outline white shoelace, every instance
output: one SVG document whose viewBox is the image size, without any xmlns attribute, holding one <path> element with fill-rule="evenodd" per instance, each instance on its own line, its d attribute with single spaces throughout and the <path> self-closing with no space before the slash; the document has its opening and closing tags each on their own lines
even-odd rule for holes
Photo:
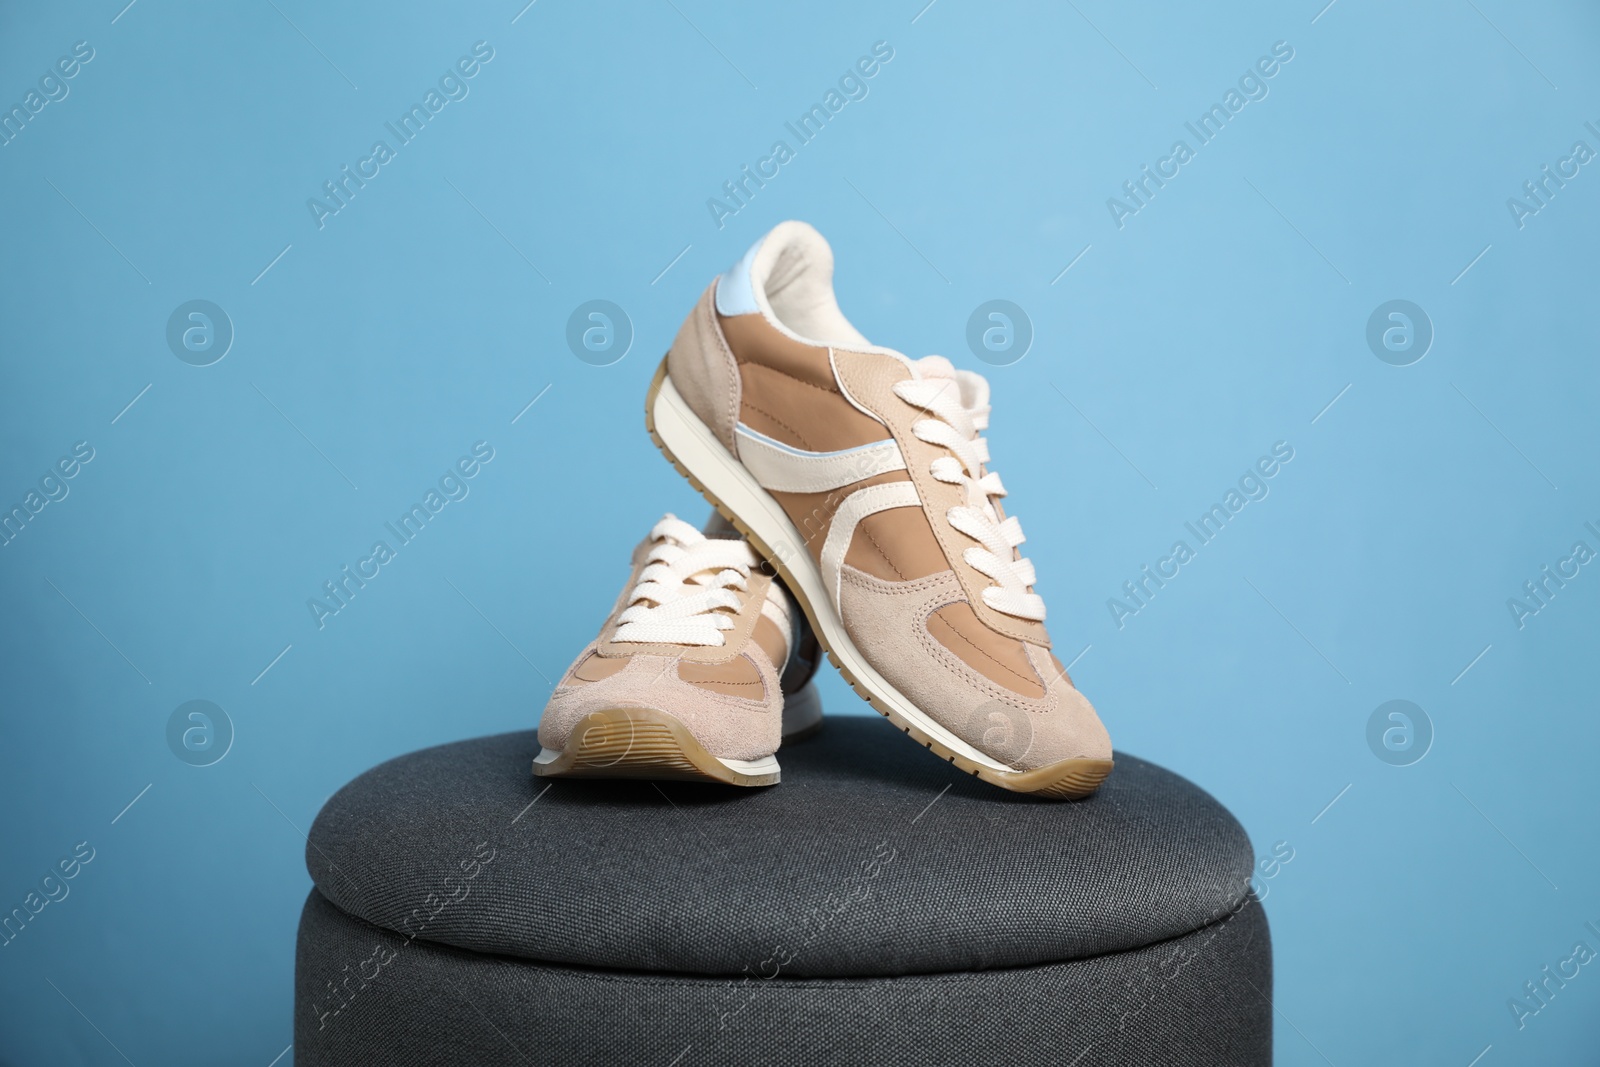
<svg viewBox="0 0 1600 1067">
<path fill-rule="evenodd" d="M 651 531 L 652 548 L 613 637 L 615 642 L 668 644 L 687 646 L 724 646 L 724 631 L 732 628 L 743 602 L 735 591 L 745 592 L 750 571 L 760 564 L 757 555 L 747 541 L 710 538 L 689 524 L 668 513 Z M 781 613 L 780 597 L 767 597 L 762 614 Z M 787 633 L 787 618 L 781 614 L 777 620 Z"/>
<path fill-rule="evenodd" d="M 982 591 L 983 600 L 991 608 L 1025 620 L 1044 621 L 1046 613 L 1043 598 L 1029 590 L 1036 580 L 1034 565 L 1015 551 L 1025 540 L 1017 517 L 1001 518 L 994 501 L 1006 495 L 997 472 L 983 470 L 990 458 L 987 443 L 979 434 L 987 429 L 990 411 L 988 382 L 979 374 L 958 370 L 943 356 L 928 356 L 912 363 L 919 377 L 895 384 L 895 395 L 933 416 L 913 423 L 913 432 L 920 440 L 949 450 L 953 455 L 941 456 L 932 461 L 929 472 L 939 481 L 963 487 L 966 504 L 948 509 L 946 517 L 953 528 L 979 543 L 964 550 L 964 561 L 995 583 Z"/>
</svg>

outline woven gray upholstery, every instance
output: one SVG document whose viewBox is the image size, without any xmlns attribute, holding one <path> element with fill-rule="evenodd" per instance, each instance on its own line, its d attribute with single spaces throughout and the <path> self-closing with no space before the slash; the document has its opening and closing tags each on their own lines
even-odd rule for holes
<svg viewBox="0 0 1600 1067">
<path fill-rule="evenodd" d="M 1043 801 L 1012 794 L 972 778 L 909 742 L 882 719 L 854 717 L 830 719 L 819 737 L 782 750 L 783 784 L 763 791 L 667 783 L 557 781 L 546 794 L 528 767 L 538 745 L 532 732 L 474 739 L 414 753 L 373 768 L 332 797 L 312 826 L 306 861 L 320 893 L 350 915 L 430 942 L 548 962 L 646 972 L 734 975 L 766 965 L 787 977 L 884 976 L 1048 964 L 1130 949 L 1189 933 L 1237 908 L 1246 896 L 1253 855 L 1243 829 L 1212 797 L 1180 777 L 1126 754 L 1096 796 L 1081 802 Z"/>
<path fill-rule="evenodd" d="M 310 831 L 307 858 L 315 885 L 302 916 L 296 966 L 296 1063 L 313 1067 L 338 1064 L 876 1064 L 1253 1065 L 1271 1063 L 1271 945 L 1261 905 L 1247 892 L 1252 852 L 1240 825 L 1208 795 L 1180 777 L 1125 754 L 1097 796 L 1082 802 L 1048 802 L 1007 793 L 957 771 L 874 718 L 833 718 L 817 738 L 782 749 L 783 784 L 762 791 L 670 783 L 537 781 L 528 767 L 538 745 L 531 731 L 476 739 L 409 754 L 363 774 L 330 799 Z"/>
<path fill-rule="evenodd" d="M 1186 936 L 1135 951 L 1037 967 L 890 979 L 756 979 L 743 983 L 711 978 L 596 971 L 472 953 L 401 937 L 349 918 L 312 891 L 302 919 L 297 960 L 296 1067 L 379 1064 L 421 1067 L 602 1064 L 689 1067 L 844 1067 L 1028 1067 L 1047 1064 L 1080 1067 L 1236 1067 L 1271 1063 L 1271 961 L 1265 917 L 1252 897 L 1236 915 Z M 388 964 L 363 966 L 377 948 Z"/>
</svg>

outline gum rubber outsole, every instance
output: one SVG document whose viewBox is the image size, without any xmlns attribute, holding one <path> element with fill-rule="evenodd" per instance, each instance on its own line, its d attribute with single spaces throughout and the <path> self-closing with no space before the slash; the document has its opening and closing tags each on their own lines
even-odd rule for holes
<svg viewBox="0 0 1600 1067">
<path fill-rule="evenodd" d="M 775 761 L 771 772 L 747 773 L 731 767 L 707 751 L 679 720 L 648 708 L 613 708 L 592 712 L 574 725 L 566 745 L 552 762 L 533 764 L 533 774 L 542 777 L 633 779 L 712 782 L 747 787 L 774 785 L 781 779 Z"/>
<path fill-rule="evenodd" d="M 656 430 L 654 408 L 667 374 L 667 362 L 665 356 L 652 379 L 645 403 L 646 426 L 652 440 L 671 464 L 717 511 L 743 534 L 784 580 L 787 588 L 802 608 L 829 659 L 858 696 L 919 744 L 958 768 L 1003 789 L 1053 799 L 1080 799 L 1092 795 L 1114 768 L 1113 760 L 1072 758 L 1032 770 L 999 771 L 977 763 L 945 746 L 885 703 L 858 680 L 828 644 L 814 608 L 791 573 L 771 549 L 739 516 L 721 502 L 673 453 Z"/>
</svg>

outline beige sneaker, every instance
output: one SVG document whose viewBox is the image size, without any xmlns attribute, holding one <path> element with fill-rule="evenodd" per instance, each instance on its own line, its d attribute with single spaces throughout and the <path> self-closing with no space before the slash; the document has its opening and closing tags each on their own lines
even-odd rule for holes
<svg viewBox="0 0 1600 1067">
<path fill-rule="evenodd" d="M 747 542 L 718 517 L 703 532 L 668 514 L 633 552 L 633 574 L 596 640 L 579 655 L 552 694 L 538 727 L 541 751 L 532 764 L 538 776 L 707 780 L 742 786 L 772 785 L 781 777 L 775 754 L 782 739 L 793 740 L 819 727 L 822 707 L 811 679 L 819 659 L 814 639 L 779 584 L 759 570 L 761 559 Z"/>
<path fill-rule="evenodd" d="M 833 253 L 818 232 L 801 222 L 781 223 L 706 291 L 679 333 L 652 385 L 645 410 L 652 437 L 674 463 L 769 558 L 807 613 L 824 648 L 856 690 L 907 734 L 961 768 L 1005 788 L 1059 798 L 1091 794 L 1112 769 L 1110 739 L 1096 714 L 1052 652 L 1032 566 L 1016 549 L 1024 540 L 1016 518 L 1004 516 L 1000 477 L 987 468 L 988 383 L 934 355 L 918 360 L 871 344 L 841 315 L 832 289 Z"/>
</svg>

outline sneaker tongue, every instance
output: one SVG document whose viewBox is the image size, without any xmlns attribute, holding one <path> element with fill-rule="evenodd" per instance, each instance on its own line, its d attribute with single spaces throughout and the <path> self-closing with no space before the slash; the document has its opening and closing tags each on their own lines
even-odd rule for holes
<svg viewBox="0 0 1600 1067">
<path fill-rule="evenodd" d="M 982 375 L 969 371 L 961 371 L 956 374 L 960 385 L 963 405 L 969 409 L 987 408 L 990 400 L 990 390 L 988 382 Z"/>
<path fill-rule="evenodd" d="M 689 575 L 684 580 L 686 585 L 701 587 L 709 585 L 724 568 L 708 568 Z"/>
<path fill-rule="evenodd" d="M 945 381 L 954 383 L 963 407 L 974 411 L 988 406 L 990 392 L 987 380 L 981 375 L 971 371 L 958 370 L 947 357 L 936 355 L 929 355 L 910 362 L 915 373 L 921 380 Z"/>
</svg>

